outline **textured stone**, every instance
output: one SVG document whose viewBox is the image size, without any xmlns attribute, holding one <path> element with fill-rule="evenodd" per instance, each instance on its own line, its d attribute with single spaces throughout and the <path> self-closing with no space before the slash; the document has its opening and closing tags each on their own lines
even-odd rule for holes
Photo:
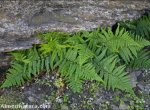
<svg viewBox="0 0 150 110">
<path fill-rule="evenodd" d="M 36 38 L 35 39 L 36 33 L 50 31 L 64 31 L 71 32 L 81 30 L 89 30 L 95 28 L 99 26 L 111 26 L 116 23 L 116 21 L 131 19 L 137 18 L 147 10 L 149 9 L 150 5 L 150 1 L 148 0 L 143 0 L 145 1 L 139 0 L 100 0 L 102 1 L 96 0 L 75 0 L 70 1 L 68 0 L 51 0 L 47 1 L 33 0 L 28 1 L 26 0 L 1 0 L 0 3 L 0 52 L 6 51 L 10 51 L 14 50 L 31 48 L 32 44 L 36 44 L 41 42 Z"/>
<path fill-rule="evenodd" d="M 134 71 L 129 74 L 130 78 L 130 82 L 133 88 L 136 87 L 137 83 L 137 80 L 136 71 Z"/>
</svg>

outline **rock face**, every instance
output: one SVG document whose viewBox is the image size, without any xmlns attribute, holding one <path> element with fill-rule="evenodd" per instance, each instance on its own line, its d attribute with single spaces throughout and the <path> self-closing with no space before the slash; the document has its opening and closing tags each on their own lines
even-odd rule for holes
<svg viewBox="0 0 150 110">
<path fill-rule="evenodd" d="M 0 52 L 12 51 L 13 50 L 24 49 L 32 47 L 32 44 L 35 44 L 41 42 L 35 37 L 36 33 L 50 31 L 64 31 L 71 32 L 81 30 L 89 30 L 95 28 L 99 26 L 111 26 L 116 23 L 116 21 L 131 19 L 137 18 L 147 10 L 150 8 L 150 1 L 148 0 L 101 0 L 103 1 L 95 0 L 87 0 L 89 1 L 81 0 L 74 0 L 70 1 L 64 0 L 51 0 L 47 1 L 33 0 L 35 1 L 29 0 L 31 1 L 23 0 L 11 0 L 1 0 L 0 3 Z"/>
</svg>

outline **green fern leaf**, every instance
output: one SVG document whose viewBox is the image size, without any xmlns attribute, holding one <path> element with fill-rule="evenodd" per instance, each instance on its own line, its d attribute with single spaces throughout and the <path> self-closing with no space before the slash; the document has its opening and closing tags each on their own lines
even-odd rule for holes
<svg viewBox="0 0 150 110">
<path fill-rule="evenodd" d="M 146 69 L 150 68 L 150 55 L 149 57 L 150 53 L 150 52 L 146 50 L 141 50 L 140 52 L 139 50 L 137 57 L 133 60 L 131 60 L 130 65 L 132 68 L 137 68 L 135 69 L 140 68 L 146 68 Z"/>
<path fill-rule="evenodd" d="M 104 66 L 103 69 L 105 70 L 101 71 L 100 72 L 101 76 L 103 76 L 105 84 L 105 88 L 109 88 L 108 89 L 112 88 L 114 90 L 116 88 L 123 90 L 127 90 L 125 91 L 130 92 L 132 91 L 131 83 L 130 85 L 130 80 L 127 74 L 127 73 L 124 72 L 125 67 L 124 66 L 120 66 L 116 67 L 116 63 L 119 61 L 116 59 L 116 56 L 110 56 L 108 57 L 104 59 L 103 58 L 102 65 Z"/>
<path fill-rule="evenodd" d="M 134 34 L 134 36 L 138 35 L 139 36 L 145 38 L 149 40 L 150 38 L 150 12 L 147 16 L 145 15 L 140 18 L 136 20 L 123 22 L 120 22 L 119 25 L 124 28 L 132 34 Z"/>
<path fill-rule="evenodd" d="M 79 52 L 79 56 L 78 57 L 79 61 L 79 65 L 82 66 L 84 63 L 85 62 L 90 58 L 92 58 L 94 55 L 94 53 L 88 48 L 84 45 L 81 46 L 80 44 L 81 49 L 80 47 Z"/>
<path fill-rule="evenodd" d="M 72 76 L 69 80 L 68 78 L 68 82 L 67 82 L 69 86 L 73 91 L 74 92 L 81 92 L 83 81 L 84 80 L 78 79 L 74 79 L 76 78 Z"/>
<path fill-rule="evenodd" d="M 25 76 L 23 70 L 25 69 L 22 67 L 23 66 L 19 64 L 14 62 L 12 65 L 12 68 L 9 69 L 7 75 L 7 80 L 5 81 L 1 87 L 1 88 L 8 87 L 16 85 L 20 85 L 19 86 L 23 84 L 24 82 L 23 76 L 24 78 Z"/>
</svg>

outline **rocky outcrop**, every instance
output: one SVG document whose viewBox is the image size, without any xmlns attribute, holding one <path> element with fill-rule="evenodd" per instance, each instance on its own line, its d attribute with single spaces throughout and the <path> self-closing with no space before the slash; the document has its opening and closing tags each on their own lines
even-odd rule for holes
<svg viewBox="0 0 150 110">
<path fill-rule="evenodd" d="M 89 30 L 95 28 L 99 26 L 112 26 L 117 21 L 137 18 L 147 10 L 150 8 L 150 1 L 148 0 L 101 0 L 103 1 L 95 0 L 87 0 L 89 1 L 81 0 L 51 0 L 47 1 L 33 0 L 27 1 L 29 0 L 11 0 L 1 0 L 0 3 L 0 52 L 11 51 L 13 50 L 24 49 L 32 47 L 32 44 L 35 44 L 41 42 L 35 37 L 36 33 L 50 31 L 65 31 L 69 32 L 81 30 Z"/>
</svg>

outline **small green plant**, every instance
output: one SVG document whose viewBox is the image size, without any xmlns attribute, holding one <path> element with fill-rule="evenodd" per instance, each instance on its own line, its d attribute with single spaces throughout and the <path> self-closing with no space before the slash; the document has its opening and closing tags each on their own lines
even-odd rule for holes
<svg viewBox="0 0 150 110">
<path fill-rule="evenodd" d="M 68 94 L 64 94 L 66 95 L 63 95 L 63 101 L 66 105 L 69 101 L 69 97 Z"/>
<path fill-rule="evenodd" d="M 33 76 L 37 76 L 42 70 L 48 73 L 52 70 L 57 69 L 60 75 L 68 85 L 74 92 L 80 92 L 82 88 L 82 83 L 86 80 L 94 80 L 98 82 L 102 82 L 107 89 L 120 89 L 129 93 L 134 94 L 132 88 L 128 74 L 125 71 L 126 67 L 130 66 L 131 67 L 144 67 L 149 68 L 150 61 L 148 55 L 149 53 L 142 49 L 150 44 L 150 42 L 142 37 L 138 36 L 135 36 L 119 26 L 114 33 L 111 28 L 105 28 L 107 29 L 99 28 L 92 31 L 83 31 L 75 33 L 69 34 L 70 33 L 53 32 L 41 34 L 40 37 L 43 41 L 43 44 L 35 45 L 32 49 L 20 51 L 16 51 L 11 53 L 14 57 L 14 59 L 11 64 L 11 68 L 8 71 L 7 77 L 1 88 L 8 87 L 15 85 L 22 85 L 26 80 L 30 80 Z M 62 86 L 61 81 L 58 80 L 54 83 L 58 86 Z M 147 59 L 145 63 L 145 59 Z"/>
<path fill-rule="evenodd" d="M 64 87 L 64 84 L 62 78 L 57 79 L 55 80 L 54 85 L 58 88 Z"/>
</svg>

